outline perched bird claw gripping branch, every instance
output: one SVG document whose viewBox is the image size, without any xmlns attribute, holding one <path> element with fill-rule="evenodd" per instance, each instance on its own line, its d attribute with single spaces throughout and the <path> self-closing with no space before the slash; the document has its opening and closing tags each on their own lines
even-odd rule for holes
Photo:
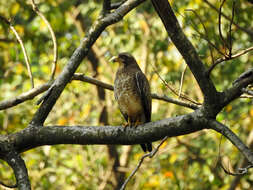
<svg viewBox="0 0 253 190">
<path fill-rule="evenodd" d="M 138 125 L 146 123 L 151 121 L 151 113 L 152 107 L 150 87 L 147 78 L 141 70 L 136 61 L 134 57 L 128 53 L 121 53 L 116 57 L 114 57 L 110 60 L 113 62 L 118 62 L 119 66 L 114 83 L 114 92 L 115 98 L 118 103 L 119 108 L 127 123 L 125 127 L 129 126 L 130 127 L 137 127 Z M 144 152 L 148 151 L 151 152 L 152 150 L 152 143 L 147 143 L 145 144 L 140 144 Z"/>
</svg>

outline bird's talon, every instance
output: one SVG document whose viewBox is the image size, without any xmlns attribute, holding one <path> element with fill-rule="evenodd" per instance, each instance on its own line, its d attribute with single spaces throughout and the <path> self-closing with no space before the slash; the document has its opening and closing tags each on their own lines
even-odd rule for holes
<svg viewBox="0 0 253 190">
<path fill-rule="evenodd" d="M 141 122 L 137 121 L 134 125 L 134 127 L 136 127 L 141 124 L 143 124 Z"/>
<path fill-rule="evenodd" d="M 129 123 L 125 123 L 127 124 L 124 124 L 124 128 L 128 127 L 129 125 L 130 127 Z"/>
</svg>

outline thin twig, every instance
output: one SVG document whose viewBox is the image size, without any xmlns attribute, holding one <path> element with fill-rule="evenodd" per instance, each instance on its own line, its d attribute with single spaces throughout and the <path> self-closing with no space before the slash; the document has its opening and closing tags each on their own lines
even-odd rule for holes
<svg viewBox="0 0 253 190">
<path fill-rule="evenodd" d="M 232 55 L 232 26 L 234 18 L 235 8 L 235 1 L 233 0 L 232 7 L 232 16 L 229 27 L 229 55 L 227 56 L 231 57 Z"/>
<path fill-rule="evenodd" d="M 0 38 L 0 42 L 11 43 L 12 42 L 16 42 L 12 39 L 4 38 Z"/>
<path fill-rule="evenodd" d="M 47 26 L 50 32 L 53 43 L 53 50 L 54 48 L 53 52 L 54 56 L 52 69 L 51 73 L 50 80 L 53 80 L 55 75 L 57 65 L 58 53 L 58 49 L 56 37 L 51 25 L 43 14 L 44 13 L 40 12 L 37 6 L 34 1 L 35 0 L 33 0 L 31 1 L 33 10 L 38 14 L 45 23 Z"/>
<path fill-rule="evenodd" d="M 6 100 L 0 101 L 0 110 L 2 110 L 13 107 L 24 102 L 28 100 L 32 100 L 34 98 L 38 95 L 44 92 L 49 89 L 52 83 L 52 80 L 51 82 L 44 84 L 43 84 L 28 91 L 23 93 L 16 97 Z M 91 77 L 84 76 L 83 74 L 77 73 L 73 76 L 73 79 L 71 80 L 78 80 L 92 84 L 96 85 L 109 90 L 113 90 L 113 86 L 109 84 L 105 83 Z M 189 108 L 194 110 L 199 109 L 197 108 L 199 107 L 194 104 L 184 102 L 174 99 L 170 98 L 165 95 L 159 95 L 154 93 L 151 95 L 153 99 L 161 100 L 167 102 L 175 104 L 181 106 Z"/>
<path fill-rule="evenodd" d="M 233 172 L 228 171 L 223 165 L 222 163 L 220 164 L 222 169 L 223 169 L 226 174 L 234 176 L 239 176 L 247 174 L 249 169 L 252 168 L 253 168 L 253 165 L 249 165 L 246 167 L 242 168 L 238 168 L 238 172 L 233 173 Z"/>
<path fill-rule="evenodd" d="M 162 100 L 166 102 L 172 103 L 177 105 L 189 108 L 195 110 L 199 108 L 199 106 L 195 104 L 185 102 L 170 98 L 168 96 L 164 95 L 159 95 L 152 93 L 151 96 L 153 99 Z"/>
<path fill-rule="evenodd" d="M 101 87 L 106 89 L 111 90 L 113 91 L 114 89 L 115 88 L 111 85 L 103 82 L 91 77 L 86 76 L 83 74 L 79 73 L 75 73 L 72 79 L 73 80 L 79 80 L 81 81 L 90 83 Z"/>
<path fill-rule="evenodd" d="M 187 67 L 187 64 L 185 64 L 183 71 L 181 75 L 180 85 L 179 92 L 179 99 L 181 97 L 182 89 L 184 79 L 184 75 Z"/>
<path fill-rule="evenodd" d="M 154 71 L 158 76 L 160 79 L 164 84 L 168 89 L 169 87 L 169 91 L 170 90 L 177 96 L 178 96 L 178 92 L 165 81 L 160 75 L 156 69 L 154 69 Z M 186 95 L 182 93 L 181 94 L 181 98 L 182 98 L 189 101 L 190 102 L 197 105 L 201 105 L 201 103 L 195 101 L 190 98 Z"/>
<path fill-rule="evenodd" d="M 227 57 L 223 57 L 216 60 L 214 64 L 212 64 L 212 66 L 208 69 L 207 74 L 208 72 L 208 76 L 214 68 L 219 64 L 225 61 L 231 60 L 239 57 L 253 50 L 253 46 L 251 47 L 250 47 L 244 50 L 242 50 L 239 52 L 235 54 L 230 56 L 229 58 Z"/>
<path fill-rule="evenodd" d="M 243 27 L 242 27 L 236 23 L 234 22 L 233 21 L 233 25 L 237 26 L 235 27 L 246 33 L 250 36 L 253 37 L 253 31 L 249 29 L 247 29 Z M 208 6 L 214 10 L 219 13 L 219 9 L 218 9 L 212 4 L 207 0 L 204 0 L 204 1 Z M 231 21 L 231 17 L 230 19 L 228 16 L 221 12 L 221 15 L 226 19 L 230 21 Z"/>
<path fill-rule="evenodd" d="M 91 77 L 86 76 L 80 73 L 75 73 L 72 79 L 73 80 L 79 80 L 84 82 L 88 82 L 88 83 L 96 85 L 109 90 L 113 90 L 115 88 L 112 85 L 108 84 Z M 178 105 L 190 108 L 191 109 L 198 109 L 198 106 L 196 104 L 192 104 L 184 102 L 170 98 L 164 95 L 158 95 L 153 93 L 151 96 L 153 99 L 162 100 L 166 102 L 169 102 Z"/>
<path fill-rule="evenodd" d="M 191 9 L 187 9 L 184 11 L 190 11 L 194 13 L 197 18 L 198 18 L 204 29 L 205 33 L 205 38 L 204 38 L 208 43 L 208 45 L 212 61 L 212 63 L 214 63 L 214 59 L 212 49 L 211 47 L 213 47 L 218 50 L 219 53 L 223 54 L 219 49 L 219 48 L 214 45 L 209 39 L 207 30 L 204 23 L 201 18 L 197 13 L 195 10 Z M 201 37 L 202 35 L 196 28 L 195 31 L 200 34 Z"/>
<path fill-rule="evenodd" d="M 4 21 L 5 23 L 9 25 L 10 29 L 12 30 L 16 37 L 20 45 L 24 55 L 26 66 L 27 66 L 28 74 L 30 78 L 32 88 L 34 88 L 34 82 L 32 72 L 31 70 L 29 58 L 28 59 L 27 53 L 22 40 L 21 38 L 12 24 L 9 20 L 2 16 L 0 16 L 0 19 Z"/>
<path fill-rule="evenodd" d="M 221 18 L 222 8 L 226 0 L 223 0 L 220 6 L 219 11 L 218 26 L 220 39 L 221 39 L 224 45 L 225 53 L 226 56 L 226 48 L 228 47 L 227 44 L 227 43 L 223 36 L 221 28 Z"/>
<path fill-rule="evenodd" d="M 0 185 L 1 185 L 7 188 L 17 188 L 19 186 L 17 184 L 13 185 L 8 185 L 0 181 Z"/>
<path fill-rule="evenodd" d="M 147 157 L 152 158 L 158 151 L 160 147 L 168 138 L 167 136 L 165 137 L 164 137 L 160 144 L 151 152 L 143 155 L 140 160 L 138 164 L 135 169 L 134 169 L 130 175 L 125 181 L 121 187 L 120 190 L 124 190 L 127 184 L 135 174 L 138 170 L 142 164 L 145 158 Z"/>
<path fill-rule="evenodd" d="M 200 38 L 202 38 L 207 41 L 209 45 L 213 47 L 215 49 L 216 49 L 217 52 L 223 56 L 225 56 L 225 54 L 217 47 L 216 46 L 216 45 L 211 42 L 208 37 L 207 34 L 202 34 L 199 30 L 198 32 L 198 28 L 194 25 L 195 23 L 191 21 L 192 25 L 192 26 L 197 33 L 199 34 Z M 202 24 L 205 30 L 205 25 L 203 24 L 201 19 L 199 15 L 197 14 L 195 10 L 191 9 L 187 9 L 184 11 L 192 11 L 196 16 Z"/>
</svg>

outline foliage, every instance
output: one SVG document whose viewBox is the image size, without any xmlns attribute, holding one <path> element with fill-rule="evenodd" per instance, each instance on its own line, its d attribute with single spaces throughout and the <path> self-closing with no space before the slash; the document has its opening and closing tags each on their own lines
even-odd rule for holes
<svg viewBox="0 0 253 190">
<path fill-rule="evenodd" d="M 153 9 L 151 4 L 148 0 L 145 4 L 132 11 L 120 22 L 107 28 L 96 42 L 93 49 L 99 58 L 99 64 L 97 70 L 101 81 L 112 84 L 117 66 L 109 63 L 110 57 L 124 51 L 132 53 L 137 59 L 138 63 L 149 79 L 153 92 L 177 98 L 160 79 L 157 73 L 174 88 L 179 90 L 181 77 L 185 67 L 184 61 L 169 38 L 160 20 Z M 233 167 L 239 166 L 241 154 L 227 141 L 223 139 L 216 133 L 209 131 L 202 131 L 196 133 L 167 140 L 158 153 L 154 158 L 146 160 L 137 174 L 130 182 L 127 189 L 227 189 L 234 178 L 224 173 L 217 163 L 219 151 L 224 158 L 229 158 Z M 42 147 L 23 153 L 27 165 L 33 189 L 99 189 L 105 177 L 112 169 L 112 164 L 107 152 L 106 146 L 87 146 L 60 145 Z M 58 57 L 56 75 L 60 73 L 88 29 L 98 16 L 102 5 L 101 1 L 82 1 L 40 0 L 38 6 L 50 23 L 56 35 L 58 46 Z M 0 2 L 0 14 L 7 18 L 11 18 L 11 22 L 23 40 L 29 57 L 36 86 L 49 81 L 53 58 L 53 45 L 47 26 L 34 12 L 29 2 L 9 0 Z M 91 125 L 98 125 L 102 107 L 97 92 L 96 86 L 84 82 L 72 81 L 67 87 L 48 117 L 45 125 L 72 125 L 76 124 Z M 190 0 L 192 1 L 172 1 L 173 8 L 187 35 L 196 48 L 204 63 L 210 67 L 212 63 L 209 44 L 200 36 L 199 32 L 205 35 L 220 51 L 225 52 L 218 30 L 218 18 L 219 14 L 204 1 Z M 30 82 L 21 48 L 7 24 L 1 22 L 0 29 L 0 91 L 0 101 L 14 97 L 32 88 Z M 242 98 L 227 106 L 218 116 L 218 120 L 224 122 L 246 142 L 253 127 L 253 113 L 252 100 Z M 20 130 L 26 127 L 37 109 L 36 102 L 40 97 L 36 98 L 0 112 L 0 134 L 6 134 Z M 251 52 L 236 59 L 219 64 L 212 72 L 211 76 L 218 90 L 226 89 L 238 75 L 252 66 L 253 57 Z M 152 121 L 191 112 L 190 109 L 156 100 L 153 101 Z M 245 1 L 236 1 L 234 21 L 243 28 L 252 29 L 253 20 L 252 5 Z M 182 92 L 199 103 L 203 102 L 203 97 L 193 76 L 188 68 L 186 68 L 183 85 Z M 251 47 L 253 37 L 233 25 L 232 31 L 233 53 Z M 105 104 L 108 108 L 110 125 L 118 125 L 123 123 L 123 119 L 115 103 L 112 91 L 106 91 L 106 99 Z M 128 175 L 137 164 L 143 153 L 138 146 L 134 146 L 130 156 L 128 167 L 124 168 Z M 10 183 L 14 182 L 12 171 L 1 161 L 0 170 L 0 180 Z M 90 61 L 86 58 L 77 71 L 91 77 L 96 74 Z M 239 189 L 250 189 L 253 182 L 253 174 L 248 174 L 242 178 Z M 230 22 L 222 17 L 222 29 L 224 37 L 228 35 Z M 228 1 L 223 8 L 223 13 L 231 17 L 232 1 Z M 214 59 L 222 57 L 216 49 L 211 47 Z M 115 182 L 109 179 L 105 189 L 113 189 Z M 218 9 L 221 1 L 210 1 Z M 124 153 L 124 146 L 116 146 L 120 153 Z M 197 15 L 190 11 L 185 9 L 192 9 L 196 11 Z M 205 33 L 203 24 L 207 27 Z"/>
</svg>

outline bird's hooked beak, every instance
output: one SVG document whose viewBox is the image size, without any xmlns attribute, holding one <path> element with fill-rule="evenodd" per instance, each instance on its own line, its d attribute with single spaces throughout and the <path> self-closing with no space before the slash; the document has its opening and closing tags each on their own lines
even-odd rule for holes
<svg viewBox="0 0 253 190">
<path fill-rule="evenodd" d="M 111 62 L 115 62 L 113 63 L 117 62 L 121 63 L 122 61 L 118 56 L 114 56 L 108 61 Z"/>
</svg>

